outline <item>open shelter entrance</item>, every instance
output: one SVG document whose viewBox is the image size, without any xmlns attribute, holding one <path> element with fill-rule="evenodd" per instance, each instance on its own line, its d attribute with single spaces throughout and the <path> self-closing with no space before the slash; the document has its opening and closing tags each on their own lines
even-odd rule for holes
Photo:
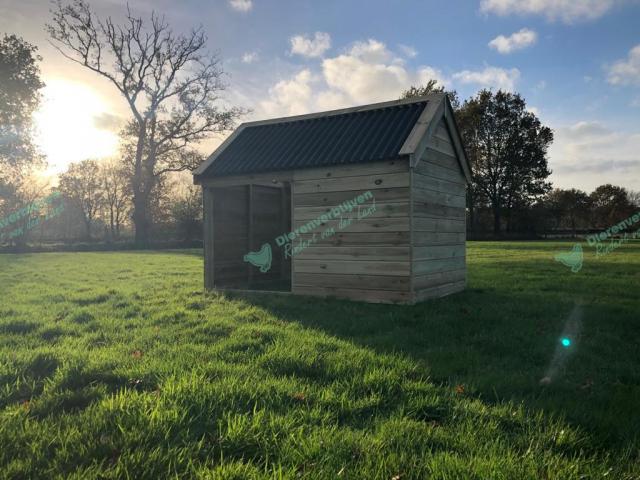
<svg viewBox="0 0 640 480">
<path fill-rule="evenodd" d="M 214 287 L 249 290 L 291 291 L 291 258 L 285 258 L 284 249 L 276 245 L 275 238 L 291 231 L 291 187 L 289 182 L 282 182 L 275 185 L 253 184 L 219 187 L 211 187 L 213 210 L 212 220 L 214 257 L 213 280 Z"/>
</svg>

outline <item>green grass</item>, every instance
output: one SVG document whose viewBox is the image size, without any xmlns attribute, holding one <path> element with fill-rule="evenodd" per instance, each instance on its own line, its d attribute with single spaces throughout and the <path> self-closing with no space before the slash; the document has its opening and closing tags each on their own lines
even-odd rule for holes
<svg viewBox="0 0 640 480">
<path fill-rule="evenodd" d="M 489 479 L 640 479 L 640 243 L 629 244 L 600 259 L 587 247 L 583 270 L 576 274 L 552 259 L 555 252 L 572 247 L 570 243 L 470 243 L 468 250 L 469 283 L 464 293 L 410 307 L 279 296 L 202 295 L 202 260 L 197 252 L 63 253 L 0 256 L 0 478 L 164 478 Z M 577 306 L 582 330 L 557 364 L 551 384 L 541 386 L 567 320 Z"/>
</svg>

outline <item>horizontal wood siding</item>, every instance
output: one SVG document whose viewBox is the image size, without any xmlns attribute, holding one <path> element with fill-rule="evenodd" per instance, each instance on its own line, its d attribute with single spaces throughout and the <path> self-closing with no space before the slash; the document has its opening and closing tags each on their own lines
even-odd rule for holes
<svg viewBox="0 0 640 480">
<path fill-rule="evenodd" d="M 293 241 L 294 245 L 315 239 L 312 244 L 293 255 L 293 293 L 306 295 L 327 296 L 382 303 L 410 302 L 410 240 L 409 165 L 406 160 L 305 170 L 293 173 L 293 229 L 298 228 L 331 212 L 333 208 L 370 190 L 374 198 L 336 219 L 328 219 Z M 323 236 L 323 232 L 336 231 L 333 235 Z"/>
<path fill-rule="evenodd" d="M 463 290 L 466 282 L 466 210 L 466 182 L 445 123 L 441 121 L 421 159 L 412 171 L 412 206 L 413 214 L 411 226 L 412 244 L 412 260 L 413 300 L 420 301 L 446 295 Z"/>
</svg>

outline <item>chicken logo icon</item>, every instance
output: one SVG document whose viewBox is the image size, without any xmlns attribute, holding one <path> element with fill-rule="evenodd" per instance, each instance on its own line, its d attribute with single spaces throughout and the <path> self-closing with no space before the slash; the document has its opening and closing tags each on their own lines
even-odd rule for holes
<svg viewBox="0 0 640 480">
<path fill-rule="evenodd" d="M 570 268 L 572 272 L 576 273 L 580 271 L 582 267 L 583 263 L 583 250 L 581 244 L 576 243 L 570 252 L 562 252 L 558 253 L 554 256 L 555 260 Z"/>
<path fill-rule="evenodd" d="M 272 250 L 270 244 L 266 243 L 262 245 L 260 252 L 249 252 L 248 254 L 244 255 L 243 260 L 259 268 L 260 272 L 265 273 L 271 268 L 272 256 Z"/>
</svg>

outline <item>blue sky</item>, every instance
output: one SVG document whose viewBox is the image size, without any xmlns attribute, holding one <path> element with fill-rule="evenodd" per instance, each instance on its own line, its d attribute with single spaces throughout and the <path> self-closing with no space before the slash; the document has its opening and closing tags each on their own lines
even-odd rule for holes
<svg viewBox="0 0 640 480">
<path fill-rule="evenodd" d="M 600 184 L 609 182 L 640 190 L 640 2 L 636 0 L 485 0 L 446 2 L 406 1 L 204 0 L 171 1 L 130 0 L 131 9 L 145 15 L 153 8 L 164 13 L 177 31 L 201 23 L 209 36 L 211 49 L 219 51 L 230 81 L 226 100 L 253 109 L 250 119 L 301 113 L 393 99 L 410 86 L 434 77 L 466 98 L 482 87 L 508 89 L 522 93 L 528 104 L 557 135 L 549 158 L 555 185 L 590 190 Z M 66 62 L 47 44 L 42 25 L 49 18 L 45 2 L 32 0 L 1 0 L 0 7 L 0 30 L 19 33 L 42 48 L 44 77 L 85 83 L 101 97 L 105 115 L 124 116 L 127 110 L 109 86 Z M 118 0 L 93 0 L 92 4 L 100 14 L 119 16 L 125 2 Z"/>
</svg>

